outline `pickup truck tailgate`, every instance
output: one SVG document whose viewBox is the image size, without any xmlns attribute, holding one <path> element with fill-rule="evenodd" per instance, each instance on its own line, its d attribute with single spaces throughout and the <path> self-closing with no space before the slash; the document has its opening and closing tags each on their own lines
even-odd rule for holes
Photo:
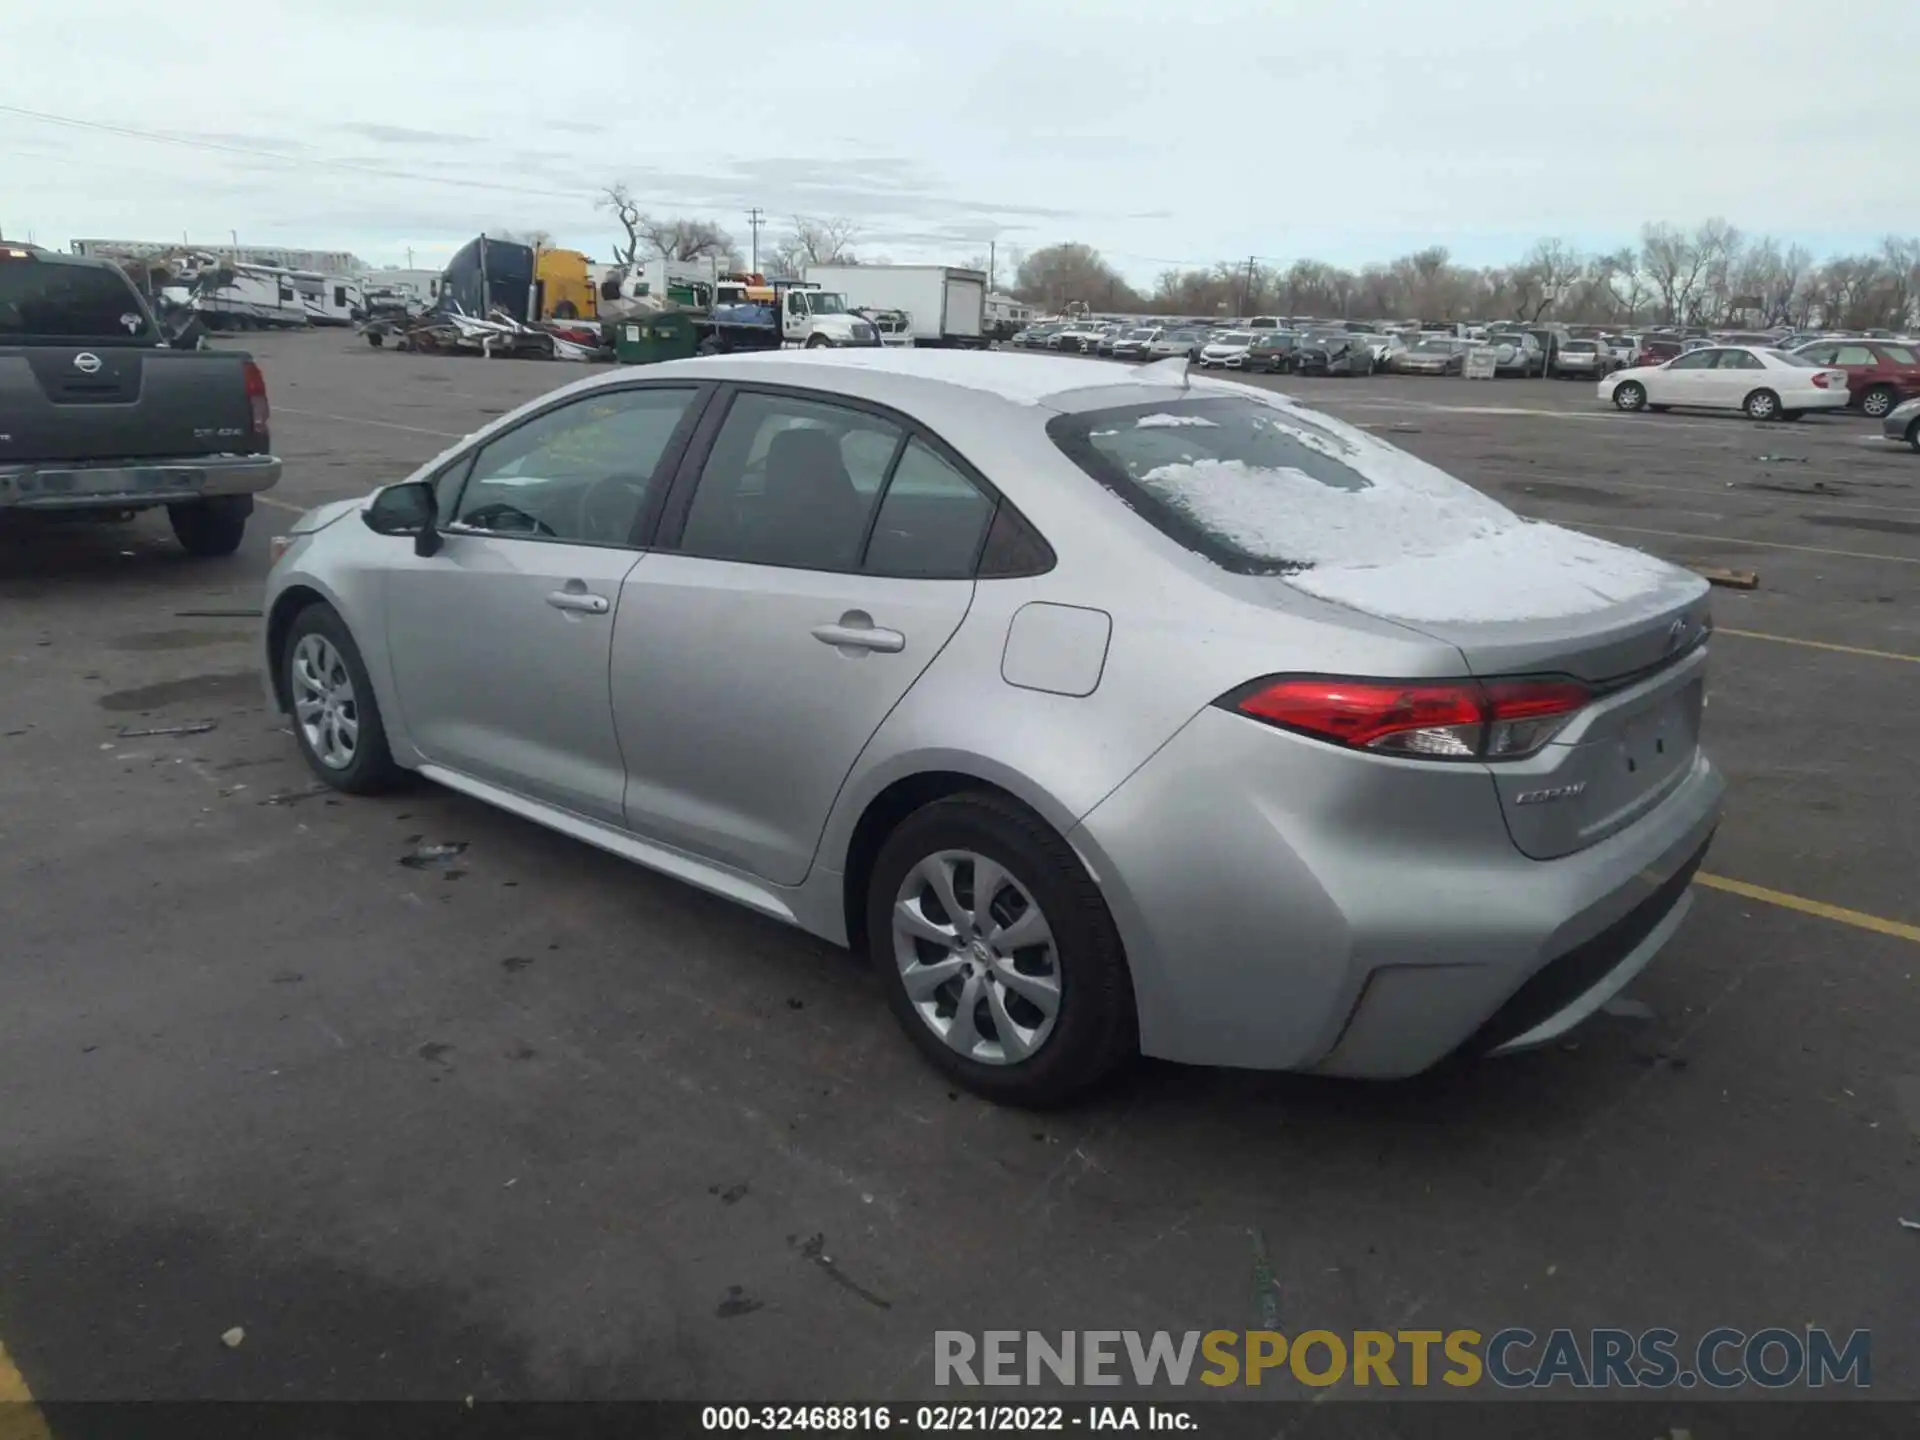
<svg viewBox="0 0 1920 1440">
<path fill-rule="evenodd" d="M 249 357 L 240 352 L 184 351 L 127 346 L 36 345 L 0 348 L 0 464 L 33 461 L 79 461 L 123 457 L 148 459 L 260 452 L 267 436 L 255 434 L 245 372 Z"/>
</svg>

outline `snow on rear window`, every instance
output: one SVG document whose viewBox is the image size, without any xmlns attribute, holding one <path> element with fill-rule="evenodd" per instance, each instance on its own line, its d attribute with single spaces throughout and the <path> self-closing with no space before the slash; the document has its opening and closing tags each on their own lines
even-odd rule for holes
<svg viewBox="0 0 1920 1440">
<path fill-rule="evenodd" d="M 1162 531 L 1228 569 L 1254 573 L 1284 573 L 1328 565 L 1377 565 L 1440 551 L 1522 524 L 1511 511 L 1425 462 L 1346 424 L 1286 403 L 1234 396 L 1058 416 L 1048 428 L 1061 450 Z M 1199 416 L 1213 422 L 1205 427 L 1142 425 L 1142 411 L 1149 415 Z"/>
<path fill-rule="evenodd" d="M 1200 415 L 1185 415 L 1161 413 L 1144 416 L 1134 422 L 1137 428 L 1171 428 L 1184 427 L 1217 428 L 1216 423 Z"/>
</svg>

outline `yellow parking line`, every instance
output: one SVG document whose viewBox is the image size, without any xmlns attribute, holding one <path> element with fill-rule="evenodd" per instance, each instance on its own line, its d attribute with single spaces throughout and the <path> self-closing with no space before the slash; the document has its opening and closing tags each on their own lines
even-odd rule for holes
<svg viewBox="0 0 1920 1440">
<path fill-rule="evenodd" d="M 1695 875 L 1696 883 L 1749 899 L 1920 944 L 1920 927 L 1819 901 L 1813 900 L 1722 876 L 1702 872 Z"/>
<path fill-rule="evenodd" d="M 4 1345 L 0 1345 L 0 1440 L 52 1440 L 51 1432 L 36 1405 L 24 1379 L 7 1354 Z"/>
<path fill-rule="evenodd" d="M 1898 556 L 1874 552 L 1857 552 L 1737 537 L 1721 536 L 1638 527 L 1601 524 L 1583 521 L 1561 520 L 1552 523 L 1572 528 L 1661 536 L 1740 546 L 1783 550 L 1837 557 L 1920 565 L 1920 556 Z"/>
<path fill-rule="evenodd" d="M 1716 626 L 1712 633 L 1773 642 L 1865 657 L 1920 664 L 1920 656 L 1766 633 Z"/>
<path fill-rule="evenodd" d="M 255 497 L 256 502 L 277 509 L 297 514 L 302 514 L 312 507 L 298 505 L 273 497 L 258 493 Z"/>
</svg>

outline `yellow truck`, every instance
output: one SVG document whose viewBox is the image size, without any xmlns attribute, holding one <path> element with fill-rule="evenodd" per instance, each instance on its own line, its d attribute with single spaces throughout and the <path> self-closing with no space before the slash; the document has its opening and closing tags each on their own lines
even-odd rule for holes
<svg viewBox="0 0 1920 1440">
<path fill-rule="evenodd" d="M 579 251 L 546 247 L 538 252 L 535 269 L 534 319 L 577 319 L 594 318 L 597 314 L 597 298 L 588 257 Z"/>
</svg>

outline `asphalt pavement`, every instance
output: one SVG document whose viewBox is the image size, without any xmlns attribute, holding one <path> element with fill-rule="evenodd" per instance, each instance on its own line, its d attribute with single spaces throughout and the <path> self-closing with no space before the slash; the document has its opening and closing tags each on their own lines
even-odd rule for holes
<svg viewBox="0 0 1920 1440">
<path fill-rule="evenodd" d="M 843 953 L 666 879 L 429 785 L 376 801 L 319 794 L 260 690 L 254 620 L 272 532 L 298 510 L 396 478 L 497 413 L 582 373 L 578 366 L 404 356 L 329 332 L 257 338 L 287 475 L 231 561 L 189 560 L 157 519 L 0 537 L 0 1166 L 0 1352 L 39 1399 L 900 1398 L 932 1394 L 935 1330 L 1619 1327 L 1872 1329 L 1874 1394 L 1920 1395 L 1920 1236 L 1898 1222 L 1920 1218 L 1920 815 L 1911 749 L 1920 685 L 1920 456 L 1883 447 L 1858 417 L 1761 427 L 1737 418 L 1607 413 L 1584 383 L 1390 379 L 1272 381 L 1427 457 L 1518 509 L 1689 563 L 1756 570 L 1758 589 L 1719 592 L 1707 742 L 1732 779 L 1730 811 L 1680 935 L 1619 1006 L 1548 1051 L 1385 1085 L 1147 1065 L 1078 1110 L 1037 1118 L 950 1092 L 899 1036 L 875 981 Z M 467 846 L 452 865 L 404 863 L 443 841 Z"/>
</svg>

